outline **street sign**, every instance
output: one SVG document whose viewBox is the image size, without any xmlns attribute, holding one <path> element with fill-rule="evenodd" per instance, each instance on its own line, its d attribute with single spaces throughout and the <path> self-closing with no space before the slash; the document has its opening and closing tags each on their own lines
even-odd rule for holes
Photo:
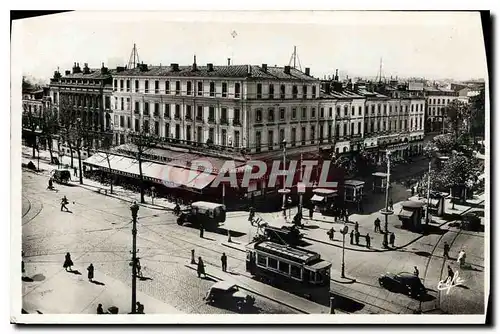
<svg viewBox="0 0 500 334">
<path fill-rule="evenodd" d="M 297 192 L 302 194 L 306 192 L 305 191 L 306 187 L 304 183 L 300 182 L 298 183 L 297 184 Z"/>
</svg>

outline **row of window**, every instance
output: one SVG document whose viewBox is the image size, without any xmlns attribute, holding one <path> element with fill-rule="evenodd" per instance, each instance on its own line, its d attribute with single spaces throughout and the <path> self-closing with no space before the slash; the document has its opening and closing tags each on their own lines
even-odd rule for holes
<svg viewBox="0 0 500 334">
<path fill-rule="evenodd" d="M 181 85 L 181 81 L 177 81 L 172 85 L 170 81 L 162 81 L 162 88 L 160 88 L 160 80 L 154 80 L 154 88 L 150 89 L 149 80 L 144 80 L 144 88 L 140 87 L 140 80 L 134 80 L 134 87 L 133 92 L 138 93 L 153 93 L 157 94 L 199 96 L 207 96 L 204 93 L 204 81 L 197 81 L 196 90 L 194 90 L 194 86 L 192 81 L 187 81 L 185 90 L 182 89 Z M 223 81 L 220 93 L 216 92 L 216 87 L 215 82 L 210 82 L 208 96 L 213 97 L 229 97 L 228 92 L 228 83 Z M 130 84 L 131 80 L 120 80 L 114 79 L 114 91 L 131 92 Z M 238 82 L 234 84 L 234 91 L 233 98 L 241 98 L 241 86 Z"/>
<path fill-rule="evenodd" d="M 61 81 L 60 82 L 64 84 L 74 84 L 93 85 L 100 85 L 102 81 L 100 80 L 82 79 L 61 79 Z"/>
<path fill-rule="evenodd" d="M 232 131 L 233 135 L 229 136 L 229 132 L 225 129 L 221 129 L 220 134 L 220 140 L 217 140 L 215 133 L 215 128 L 211 127 L 205 132 L 202 126 L 194 127 L 190 125 L 186 125 L 185 128 L 178 124 L 177 124 L 171 128 L 170 124 L 166 123 L 163 129 L 160 128 L 160 124 L 157 120 L 150 124 L 149 120 L 144 120 L 142 130 L 147 133 L 151 132 L 160 137 L 191 141 L 194 139 L 199 143 L 205 143 L 208 139 L 215 143 L 224 146 L 240 147 L 240 137 L 241 139 L 240 131 L 236 130 Z M 134 118 L 134 126 L 133 130 L 137 132 L 141 131 L 140 121 L 138 118 Z M 131 118 L 127 116 L 126 123 L 126 128 L 131 129 Z M 120 118 L 120 126 L 125 128 L 125 119 Z M 182 128 L 184 130 L 184 134 L 180 133 Z M 117 120 L 115 116 L 115 123 Z"/>
<path fill-rule="evenodd" d="M 456 99 L 457 98 L 446 98 L 448 99 L 442 98 L 429 98 L 428 101 L 429 104 L 447 104 Z"/>
<path fill-rule="evenodd" d="M 269 84 L 266 95 L 263 94 L 263 87 L 262 83 L 257 83 L 256 92 L 256 99 L 262 99 L 265 97 L 269 99 L 274 99 L 276 95 L 275 94 L 275 84 Z M 286 85 L 279 85 L 279 99 L 285 99 L 290 97 L 294 99 L 299 98 L 299 90 L 297 85 L 293 85 L 291 95 L 286 93 Z M 302 91 L 300 97 L 303 99 L 307 99 L 308 95 L 308 86 L 303 84 Z M 317 95 L 317 86 L 312 86 L 311 97 L 313 99 L 315 99 Z"/>
</svg>

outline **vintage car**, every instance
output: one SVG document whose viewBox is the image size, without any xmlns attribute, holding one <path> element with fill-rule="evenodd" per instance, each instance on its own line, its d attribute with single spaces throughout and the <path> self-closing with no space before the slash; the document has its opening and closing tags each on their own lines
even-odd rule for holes
<svg viewBox="0 0 500 334">
<path fill-rule="evenodd" d="M 188 209 L 180 213 L 177 222 L 179 225 L 183 225 L 185 223 L 190 223 L 194 225 L 202 224 L 206 227 L 207 226 L 218 226 L 218 224 L 225 222 L 226 216 L 226 207 L 222 204 L 209 202 L 199 201 L 191 204 Z"/>
<path fill-rule="evenodd" d="M 389 272 L 385 274 L 380 276 L 378 280 L 380 285 L 381 286 L 391 291 L 402 293 L 406 294 L 413 298 L 420 298 L 425 295 L 427 291 L 425 287 L 422 283 L 419 277 L 407 272 L 403 272 L 396 274 Z"/>
<path fill-rule="evenodd" d="M 53 171 L 52 169 L 51 175 L 54 181 L 60 184 L 68 184 L 68 183 L 71 179 L 71 174 L 70 170 L 66 169 L 54 169 Z"/>
<path fill-rule="evenodd" d="M 255 298 L 243 292 L 234 284 L 230 282 L 226 281 L 219 281 L 212 285 L 204 298 L 205 302 L 209 304 L 221 306 L 227 308 L 235 308 L 239 311 L 243 310 L 254 305 Z"/>
</svg>

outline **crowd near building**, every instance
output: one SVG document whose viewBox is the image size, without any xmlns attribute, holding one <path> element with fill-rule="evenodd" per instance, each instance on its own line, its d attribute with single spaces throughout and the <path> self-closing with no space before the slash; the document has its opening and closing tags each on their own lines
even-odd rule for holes
<svg viewBox="0 0 500 334">
<path fill-rule="evenodd" d="M 210 161 L 215 175 L 228 159 L 235 161 L 236 173 L 244 169 L 248 160 L 274 161 L 285 157 L 286 161 L 313 158 L 324 159 L 353 154 L 362 150 L 372 152 L 375 162 L 383 164 L 388 149 L 392 152 L 392 159 L 403 160 L 422 153 L 424 136 L 428 132 L 441 132 L 445 125 L 445 107 L 456 98 L 471 96 L 473 89 L 467 86 L 453 86 L 448 89 L 428 85 L 416 81 L 380 80 L 376 82 L 339 78 L 338 71 L 331 78 L 322 80 L 312 76 L 309 67 L 302 71 L 291 66 L 247 65 L 232 65 L 198 64 L 195 56 L 191 65 L 183 66 L 176 64 L 153 66 L 141 63 L 126 67 L 92 69 L 75 63 L 71 71 L 55 72 L 43 100 L 32 100 L 30 94 L 23 94 L 23 103 L 37 112 L 40 103 L 53 103 L 45 109 L 71 113 L 96 133 L 112 133 L 116 161 L 135 158 L 136 152 L 130 141 L 131 133 L 153 135 L 159 138 L 161 144 L 147 152 L 146 160 L 152 165 L 171 165 L 179 169 L 188 168 L 190 162 L 202 157 Z M 227 196 L 227 189 L 204 190 L 214 178 L 209 178 L 201 182 L 191 182 L 183 187 L 198 194 L 213 192 Z M 240 191 L 239 196 L 245 197 L 266 195 L 265 178 Z M 107 162 L 99 161 L 99 154 L 95 154 L 85 162 L 90 167 L 107 169 Z M 161 182 L 161 177 L 152 171 L 147 179 L 154 185 Z M 100 135 L 90 145 L 98 151 Z M 128 170 L 117 170 L 116 173 L 127 176 Z"/>
</svg>

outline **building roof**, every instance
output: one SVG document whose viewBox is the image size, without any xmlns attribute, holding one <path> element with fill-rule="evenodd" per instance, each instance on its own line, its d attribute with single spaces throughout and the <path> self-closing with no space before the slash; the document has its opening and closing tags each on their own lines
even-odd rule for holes
<svg viewBox="0 0 500 334">
<path fill-rule="evenodd" d="M 108 68 L 108 72 L 107 74 L 103 74 L 101 73 L 101 69 L 90 69 L 90 73 L 86 74 L 82 72 L 78 73 L 71 73 L 68 75 L 64 75 L 63 74 L 62 79 L 104 79 L 108 78 L 115 73 L 116 73 L 116 70 L 109 70 Z"/>
<path fill-rule="evenodd" d="M 274 80 L 287 80 L 310 81 L 317 81 L 319 80 L 302 72 L 294 68 L 290 68 L 290 74 L 284 73 L 284 67 L 268 67 L 266 72 L 260 66 L 252 65 L 233 65 L 217 66 L 213 65 L 213 71 L 209 71 L 207 66 L 198 66 L 194 71 L 192 66 L 180 66 L 176 72 L 171 66 L 158 66 L 148 67 L 148 70 L 142 72 L 140 68 L 129 69 L 116 73 L 117 76 L 141 76 L 180 77 L 212 77 L 217 78 L 221 77 L 234 78 L 254 78 Z"/>
<path fill-rule="evenodd" d="M 343 90 L 342 92 L 334 91 L 329 92 L 331 93 L 326 93 L 323 89 L 320 92 L 320 98 L 325 99 L 361 99 L 365 97 L 354 92 L 347 90 Z"/>
</svg>

